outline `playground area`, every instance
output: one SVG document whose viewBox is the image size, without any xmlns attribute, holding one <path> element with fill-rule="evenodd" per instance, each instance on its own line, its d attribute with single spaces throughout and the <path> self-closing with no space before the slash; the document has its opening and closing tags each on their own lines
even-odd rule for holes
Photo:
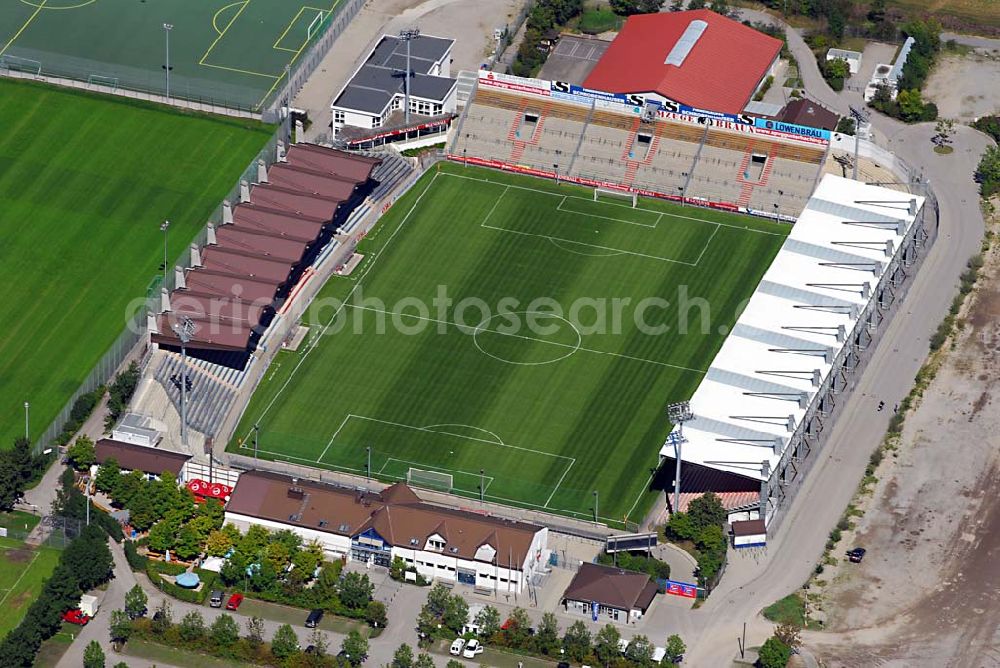
<svg viewBox="0 0 1000 668">
<path fill-rule="evenodd" d="M 6 70 L 73 79 L 97 86 L 128 89 L 259 112 L 281 88 L 307 48 L 327 30 L 344 2 L 337 0 L 177 0 L 168 3 L 126 2 L 122 0 L 19 0 L 0 4 L 0 75 Z"/>
</svg>

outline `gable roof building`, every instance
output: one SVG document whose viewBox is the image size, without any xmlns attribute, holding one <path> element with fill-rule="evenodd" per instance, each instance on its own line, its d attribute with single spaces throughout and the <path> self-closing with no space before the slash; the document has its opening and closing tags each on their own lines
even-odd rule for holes
<svg viewBox="0 0 1000 668">
<path fill-rule="evenodd" d="M 258 524 L 273 529 L 284 528 L 293 530 L 307 540 L 318 540 L 328 553 L 386 566 L 398 555 L 424 577 L 458 581 L 484 588 L 518 591 L 529 576 L 548 561 L 547 529 L 535 525 L 435 505 L 422 501 L 412 489 L 400 482 L 377 492 L 304 481 L 277 474 L 251 471 L 241 475 L 226 510 L 226 519 L 240 526 Z"/>
<path fill-rule="evenodd" d="M 586 87 L 614 93 L 654 94 L 681 104 L 711 111 L 740 114 L 778 61 L 782 45 L 781 41 L 707 9 L 635 15 L 629 17 L 622 29 L 583 83 Z"/>
<path fill-rule="evenodd" d="M 595 603 L 598 607 L 598 614 L 623 623 L 642 617 L 651 605 L 657 590 L 656 584 L 648 575 L 593 563 L 583 563 L 564 593 L 563 600 L 567 610 L 591 614 Z"/>
<path fill-rule="evenodd" d="M 101 439 L 95 444 L 96 462 L 101 465 L 110 459 L 114 459 L 122 470 L 126 471 L 137 470 L 151 476 L 158 476 L 165 472 L 170 472 L 181 482 L 185 481 L 184 470 L 187 463 L 192 457 L 188 454 L 149 446 L 141 445 L 110 439 Z"/>
</svg>

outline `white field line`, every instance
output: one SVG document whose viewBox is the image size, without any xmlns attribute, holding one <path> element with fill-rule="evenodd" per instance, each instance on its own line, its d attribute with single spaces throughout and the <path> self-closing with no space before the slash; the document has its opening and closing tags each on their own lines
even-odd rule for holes
<svg viewBox="0 0 1000 668">
<path fill-rule="evenodd" d="M 634 511 L 639 501 L 648 489 L 651 482 L 655 474 L 655 470 L 653 474 L 652 472 L 649 477 L 637 496 L 635 501 L 630 508 L 625 517 L 628 518 Z"/>
<path fill-rule="evenodd" d="M 725 223 L 692 216 L 666 212 L 659 212 L 661 216 L 697 222 L 703 224 L 717 225 L 750 233 L 757 233 L 783 237 L 788 235 L 777 232 L 755 229 L 730 223 Z M 594 200 L 574 195 L 569 195 L 518 185 L 509 185 L 476 177 L 448 172 L 442 172 L 441 175 L 497 185 L 504 185 L 509 189 L 521 190 L 558 197 L 567 197 L 591 202 Z M 613 202 L 602 202 L 605 204 L 633 210 L 632 206 Z M 651 209 L 646 209 L 639 207 L 634 207 L 646 211 L 654 211 Z M 741 215 L 736 212 L 732 215 Z"/>
<path fill-rule="evenodd" d="M 512 333 L 505 333 L 493 330 L 483 330 L 477 325 L 476 330 L 533 341 L 564 348 L 568 348 L 600 355 L 608 355 L 680 370 L 704 375 L 706 371 L 654 360 L 645 359 L 624 354 L 595 350 L 577 345 L 573 345 Z M 427 317 L 412 313 L 393 312 L 380 309 L 349 304 L 350 308 L 397 316 L 401 318 L 409 318 L 453 326 L 458 329 L 468 328 L 468 325 L 459 325 L 454 322 Z M 492 441 L 483 441 L 488 443 Z"/>
<path fill-rule="evenodd" d="M 549 504 L 571 468 L 575 463 L 575 457 L 567 467 L 558 481 L 552 492 L 546 501 L 543 507 L 548 507 Z"/>
<path fill-rule="evenodd" d="M 11 586 L 0 600 L 0 608 L 2 608 L 10 594 L 14 591 L 27 572 L 29 572 L 35 561 L 38 557 L 40 553 L 36 551 L 31 560 L 14 583 Z M 6 553 L 6 548 L 3 553 Z"/>
<path fill-rule="evenodd" d="M 562 208 L 569 196 L 564 196 L 562 200 L 556 207 L 556 210 L 566 213 L 622 223 L 650 229 L 655 229 L 657 223 L 649 224 L 618 218 L 589 213 L 582 211 Z M 597 202 L 601 204 L 615 205 L 616 204 L 605 202 Z M 651 211 L 643 209 L 637 209 L 641 211 L 646 211 L 650 213 L 656 213 Z M 591 205 L 595 204 L 592 200 Z M 638 210 L 629 208 L 633 211 Z"/>
<path fill-rule="evenodd" d="M 482 222 L 485 223 L 493 215 L 495 211 L 498 207 L 501 201 L 508 191 L 510 187 L 508 185 L 496 200 L 491 208 Z"/>
<path fill-rule="evenodd" d="M 289 385 L 308 356 L 319 344 L 328 329 L 335 321 L 344 307 L 361 284 L 361 280 L 370 272 L 398 233 L 406 224 L 424 197 L 432 188 L 440 173 L 438 172 L 420 195 L 415 199 L 413 204 L 397 227 L 392 233 L 389 238 L 376 253 L 351 290 L 341 304 L 332 315 L 328 322 L 309 345 L 286 380 L 261 412 L 256 421 L 258 423 L 265 417 L 279 397 Z"/>
<path fill-rule="evenodd" d="M 707 240 L 698 257 L 695 261 L 695 266 L 698 266 L 703 256 L 709 247 L 710 244 L 716 235 L 719 229 L 718 225 L 713 231 L 708 240 Z"/>
<path fill-rule="evenodd" d="M 352 414 L 348 414 L 337 429 L 333 434 L 321 454 L 317 459 L 317 462 L 321 461 L 331 446 L 333 442 L 344 426 L 352 416 Z"/>
</svg>

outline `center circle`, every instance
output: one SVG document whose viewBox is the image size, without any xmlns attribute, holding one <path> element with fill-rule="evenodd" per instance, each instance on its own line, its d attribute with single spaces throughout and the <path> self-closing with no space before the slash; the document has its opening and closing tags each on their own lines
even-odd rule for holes
<svg viewBox="0 0 1000 668">
<path fill-rule="evenodd" d="M 582 343 L 582 336 L 573 323 L 561 316 L 546 312 L 532 311 L 518 311 L 493 315 L 479 324 L 473 332 L 473 342 L 482 353 L 496 360 L 514 365 L 533 366 L 554 363 L 567 358 L 579 350 Z M 542 334 L 531 331 L 526 322 L 526 316 L 533 318 L 540 326 L 549 327 L 554 320 L 560 328 L 552 334 Z M 517 317 L 517 327 L 510 321 Z M 502 330 L 493 328 L 502 326 Z M 516 331 L 508 331 L 513 327 Z"/>
</svg>

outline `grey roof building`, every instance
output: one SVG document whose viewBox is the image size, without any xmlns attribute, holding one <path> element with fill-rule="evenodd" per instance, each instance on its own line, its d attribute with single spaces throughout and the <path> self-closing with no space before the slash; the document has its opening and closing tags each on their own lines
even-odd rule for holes
<svg viewBox="0 0 1000 668">
<path fill-rule="evenodd" d="M 384 35 L 355 73 L 331 103 L 333 133 L 336 137 L 345 126 L 367 130 L 399 125 L 404 115 L 407 51 L 407 43 L 396 37 Z M 450 77 L 451 50 L 455 40 L 419 34 L 409 42 L 410 58 L 410 103 L 411 123 L 455 112 L 456 79 Z"/>
</svg>

